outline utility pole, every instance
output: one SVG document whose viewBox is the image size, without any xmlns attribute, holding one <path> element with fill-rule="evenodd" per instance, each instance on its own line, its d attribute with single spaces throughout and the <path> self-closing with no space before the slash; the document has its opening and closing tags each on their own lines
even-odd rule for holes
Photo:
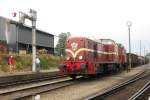
<svg viewBox="0 0 150 100">
<path fill-rule="evenodd" d="M 130 34 L 130 28 L 132 25 L 133 24 L 129 21 L 128 20 L 127 24 L 129 35 L 129 65 L 127 71 L 128 72 L 129 71 L 130 73 L 131 67 L 131 47 Z"/>
<path fill-rule="evenodd" d="M 141 55 L 141 39 L 140 41 L 140 57 Z"/>
<path fill-rule="evenodd" d="M 145 63 L 145 57 L 146 59 L 145 50 L 145 45 L 144 48 L 144 65 Z"/>
<path fill-rule="evenodd" d="M 32 63 L 33 61 L 32 66 L 32 71 L 35 72 L 36 70 L 36 24 L 37 16 L 37 12 L 31 9 L 30 10 L 31 15 L 32 27 L 32 53 L 33 59 Z"/>
<path fill-rule="evenodd" d="M 36 72 L 36 61 L 35 63 L 36 59 L 36 27 L 37 13 L 35 10 L 31 9 L 29 11 L 30 15 L 27 14 L 20 11 L 19 12 L 19 22 L 20 24 L 24 24 L 25 23 L 25 19 L 29 19 L 32 23 L 32 71 L 35 72 Z M 16 13 L 13 13 L 14 16 L 15 14 L 14 18 L 16 15 Z"/>
</svg>

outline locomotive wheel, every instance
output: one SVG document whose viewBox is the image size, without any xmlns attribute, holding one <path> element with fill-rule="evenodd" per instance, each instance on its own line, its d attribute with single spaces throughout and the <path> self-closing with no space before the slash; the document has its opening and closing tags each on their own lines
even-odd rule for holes
<svg viewBox="0 0 150 100">
<path fill-rule="evenodd" d="M 120 68 L 119 64 L 115 64 L 115 71 L 118 72 L 120 71 Z"/>
<path fill-rule="evenodd" d="M 127 64 L 123 64 L 124 70 L 128 69 L 127 68 Z"/>
<path fill-rule="evenodd" d="M 120 64 L 120 69 L 121 71 L 124 70 L 124 65 L 122 64 Z"/>
<path fill-rule="evenodd" d="M 106 74 L 108 73 L 108 66 L 107 65 L 103 65 L 103 73 Z"/>
</svg>

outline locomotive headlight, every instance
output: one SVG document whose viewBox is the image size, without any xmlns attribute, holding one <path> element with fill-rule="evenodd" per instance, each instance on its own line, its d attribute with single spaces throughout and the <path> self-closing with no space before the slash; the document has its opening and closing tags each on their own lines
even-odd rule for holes
<svg viewBox="0 0 150 100">
<path fill-rule="evenodd" d="M 66 60 L 69 60 L 71 58 L 68 56 L 67 55 Z"/>
<path fill-rule="evenodd" d="M 83 56 L 79 56 L 79 59 L 82 60 L 83 58 Z"/>
</svg>

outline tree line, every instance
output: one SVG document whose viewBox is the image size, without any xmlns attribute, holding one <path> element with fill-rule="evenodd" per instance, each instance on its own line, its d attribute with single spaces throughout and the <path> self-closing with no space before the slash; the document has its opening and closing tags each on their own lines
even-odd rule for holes
<svg viewBox="0 0 150 100">
<path fill-rule="evenodd" d="M 71 33 L 69 32 L 65 33 L 60 33 L 58 37 L 58 39 L 59 37 L 58 42 L 55 48 L 55 54 L 59 56 L 65 56 L 65 45 L 66 41 L 71 35 Z"/>
</svg>

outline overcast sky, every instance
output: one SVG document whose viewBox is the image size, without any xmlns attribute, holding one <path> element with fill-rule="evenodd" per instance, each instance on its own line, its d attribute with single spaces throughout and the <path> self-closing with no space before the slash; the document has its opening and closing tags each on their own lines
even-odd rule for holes
<svg viewBox="0 0 150 100">
<path fill-rule="evenodd" d="M 27 12 L 29 8 L 32 8 L 36 10 L 38 14 L 37 16 L 38 18 L 37 24 L 37 28 L 48 32 L 57 35 L 62 32 L 69 32 L 74 36 L 82 36 L 89 37 L 97 39 L 102 38 L 110 38 L 118 42 L 123 44 L 127 50 L 128 52 L 128 30 L 126 24 L 127 20 L 132 21 L 131 32 L 131 38 L 132 52 L 140 54 L 139 53 L 140 43 L 140 39 L 142 42 L 142 50 L 144 55 L 144 48 L 145 46 L 145 51 L 150 51 L 150 41 L 149 37 L 150 31 L 150 1 L 148 0 L 0 0 L 0 16 L 2 16 L 16 20 L 18 20 L 17 18 L 13 18 L 11 14 L 14 12 L 22 11 Z"/>
</svg>

